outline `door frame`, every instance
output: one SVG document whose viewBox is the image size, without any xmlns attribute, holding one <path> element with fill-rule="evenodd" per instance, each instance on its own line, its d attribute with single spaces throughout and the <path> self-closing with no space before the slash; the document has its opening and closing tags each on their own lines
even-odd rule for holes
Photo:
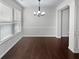
<svg viewBox="0 0 79 59">
<path fill-rule="evenodd" d="M 62 8 L 57 11 L 57 24 L 58 22 L 57 28 L 57 33 L 58 31 L 57 35 L 57 38 L 62 38 L 62 10 L 67 9 L 65 8 L 69 8 L 69 16 L 70 16 L 70 6 L 68 5 Z M 69 21 L 70 21 L 70 17 L 69 17 Z M 70 23 L 71 22 L 69 22 L 69 23 Z"/>
</svg>

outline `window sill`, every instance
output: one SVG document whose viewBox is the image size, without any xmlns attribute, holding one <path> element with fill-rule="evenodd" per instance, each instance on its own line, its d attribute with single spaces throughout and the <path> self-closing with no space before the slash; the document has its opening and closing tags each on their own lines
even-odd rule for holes
<svg viewBox="0 0 79 59">
<path fill-rule="evenodd" d="M 0 45 L 4 43 L 14 37 L 20 33 L 22 32 L 20 32 L 14 35 L 10 35 L 1 40 L 0 41 Z"/>
<path fill-rule="evenodd" d="M 0 45 L 6 41 L 14 35 L 10 35 L 0 40 Z"/>
</svg>

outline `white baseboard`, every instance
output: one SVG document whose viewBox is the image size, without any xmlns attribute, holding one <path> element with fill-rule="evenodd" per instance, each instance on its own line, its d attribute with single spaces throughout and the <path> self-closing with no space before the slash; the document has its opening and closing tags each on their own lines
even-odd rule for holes
<svg viewBox="0 0 79 59">
<path fill-rule="evenodd" d="M 56 36 L 56 38 L 66 37 L 70 37 L 67 35 L 64 35 L 60 36 Z"/>
<path fill-rule="evenodd" d="M 69 37 L 69 35 L 62 35 L 62 37 Z"/>
<path fill-rule="evenodd" d="M 76 48 L 75 53 L 79 53 L 79 49 L 77 49 Z"/>
<path fill-rule="evenodd" d="M 67 48 L 73 53 L 79 53 L 79 49 L 72 49 L 69 47 Z"/>
<path fill-rule="evenodd" d="M 25 37 L 56 37 L 56 35 L 22 35 Z"/>
<path fill-rule="evenodd" d="M 74 53 L 79 53 L 79 49 L 77 48 L 76 50 L 74 47 Z"/>
<path fill-rule="evenodd" d="M 67 48 L 74 53 L 75 53 L 74 49 L 73 49 L 69 47 Z"/>
<path fill-rule="evenodd" d="M 51 37 L 62 38 L 60 37 L 62 36 L 50 35 L 23 35 L 23 37 Z M 70 37 L 67 35 L 63 35 L 62 37 Z"/>
<path fill-rule="evenodd" d="M 61 36 L 56 36 L 56 38 L 61 38 Z"/>
</svg>

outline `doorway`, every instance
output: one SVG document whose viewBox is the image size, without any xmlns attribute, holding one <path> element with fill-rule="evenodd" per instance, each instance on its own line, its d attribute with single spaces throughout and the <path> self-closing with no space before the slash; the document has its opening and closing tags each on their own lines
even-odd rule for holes
<svg viewBox="0 0 79 59">
<path fill-rule="evenodd" d="M 64 40 L 64 44 L 67 46 L 64 46 L 68 48 L 69 44 L 69 16 L 70 14 L 69 9 L 70 11 L 69 7 L 65 7 L 65 8 L 61 10 L 61 38 L 63 42 Z"/>
<path fill-rule="evenodd" d="M 61 37 L 69 37 L 69 7 L 67 7 L 63 9 L 61 11 Z"/>
</svg>

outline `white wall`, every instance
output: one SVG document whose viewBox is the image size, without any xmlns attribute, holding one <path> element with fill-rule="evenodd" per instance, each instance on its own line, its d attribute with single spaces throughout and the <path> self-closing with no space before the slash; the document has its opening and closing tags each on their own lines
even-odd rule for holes
<svg viewBox="0 0 79 59">
<path fill-rule="evenodd" d="M 61 9 L 66 7 L 67 6 L 71 7 L 70 8 L 70 13 L 69 18 L 70 16 L 69 20 L 70 18 L 69 23 L 69 49 L 74 52 L 76 53 L 75 48 L 76 44 L 75 43 L 76 36 L 75 38 L 75 29 L 76 23 L 75 25 L 76 17 L 75 19 L 76 16 L 75 11 L 76 13 L 75 6 L 76 8 L 75 4 L 75 0 L 67 0 L 62 3 L 57 7 L 57 12 L 56 10 L 57 14 L 57 27 L 56 25 L 57 29 L 57 33 L 56 31 L 57 35 L 57 37 L 61 36 L 61 32 L 60 34 L 61 30 L 61 21 L 62 20 L 58 19 L 58 11 L 61 10 Z"/>
<path fill-rule="evenodd" d="M 75 37 L 76 35 L 75 44 L 76 44 L 75 49 L 78 54 L 79 52 L 79 0 L 75 0 L 76 8 L 75 7 L 76 11 L 76 23 L 75 21 L 76 26 L 75 27 L 76 29 L 75 34 L 76 32 Z"/>
<path fill-rule="evenodd" d="M 1 57 L 3 57 L 9 50 L 10 49 L 23 37 L 22 35 L 24 34 L 22 32 L 15 35 L 15 36 L 6 40 L 4 41 L 6 42 L 1 43 L 0 41 L 1 45 L 0 43 L 0 59 L 1 59 Z M 19 6 L 20 5 L 16 3 L 12 0 L 0 0 L 0 2 L 1 2 L 12 7 L 13 8 L 17 8 L 21 10 L 22 8 L 23 7 Z"/>
<path fill-rule="evenodd" d="M 56 9 L 51 7 L 45 7 L 41 10 L 46 12 L 46 15 L 44 16 L 38 17 L 33 15 L 33 8 L 26 8 L 24 11 L 24 36 L 54 36 L 55 38 L 56 32 Z M 34 9 L 36 9 L 35 7 Z"/>
</svg>

